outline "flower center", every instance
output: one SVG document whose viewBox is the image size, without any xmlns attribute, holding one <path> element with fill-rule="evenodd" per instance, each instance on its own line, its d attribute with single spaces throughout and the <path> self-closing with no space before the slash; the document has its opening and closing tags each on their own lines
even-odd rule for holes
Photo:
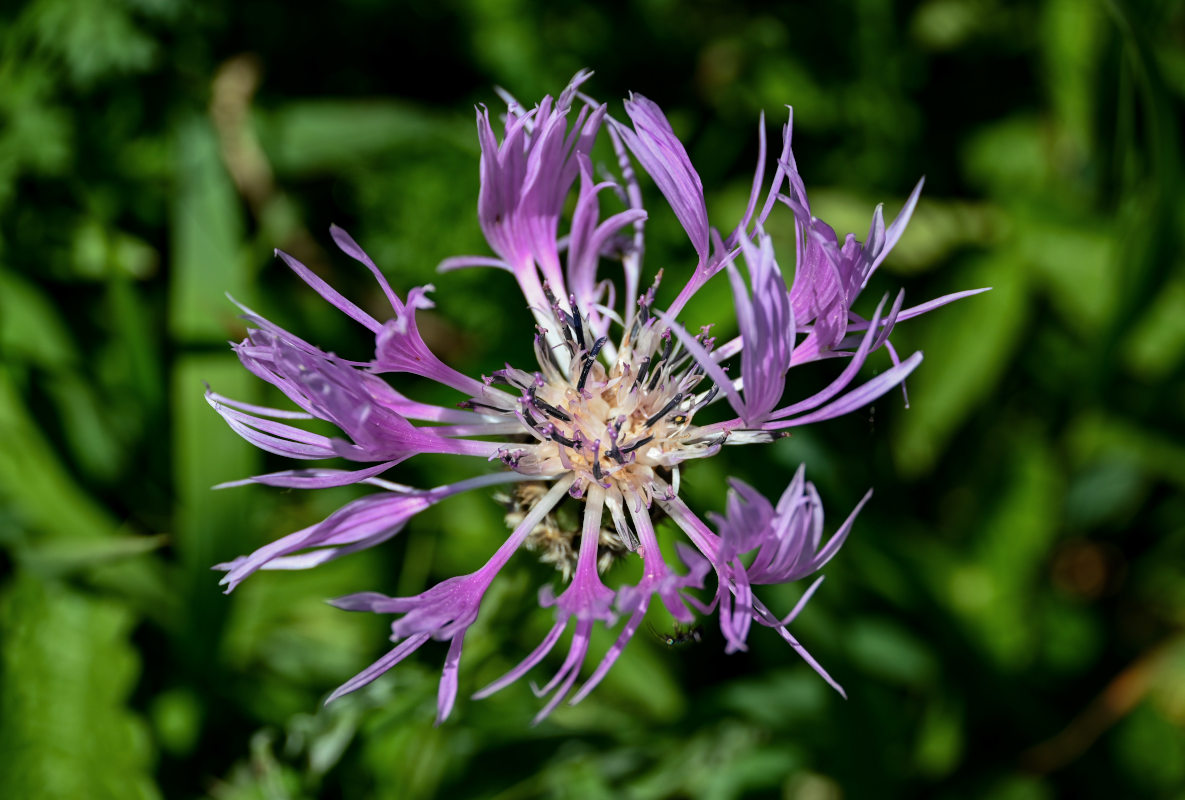
<svg viewBox="0 0 1185 800">
<path fill-rule="evenodd" d="M 674 337 L 658 320 L 649 318 L 645 308 L 615 349 L 608 367 L 603 361 L 607 336 L 593 338 L 588 319 L 562 310 L 556 305 L 552 308 L 563 337 L 557 347 L 567 349 L 568 366 L 560 366 L 542 330 L 535 343 L 541 371 L 532 373 L 508 367 L 495 373 L 491 380 L 517 389 L 521 395 L 514 412 L 536 443 L 503 451 L 503 461 L 511 468 L 530 475 L 555 475 L 573 471 L 578 477 L 571 490 L 574 497 L 581 497 L 591 482 L 648 504 L 655 493 L 668 491 L 670 473 L 684 460 L 714 454 L 728 434 L 703 432 L 692 423 L 695 413 L 717 394 L 716 386 L 698 394 L 694 391 L 704 378 L 702 367 L 678 347 Z M 705 330 L 697 338 L 709 349 L 712 343 Z"/>
</svg>

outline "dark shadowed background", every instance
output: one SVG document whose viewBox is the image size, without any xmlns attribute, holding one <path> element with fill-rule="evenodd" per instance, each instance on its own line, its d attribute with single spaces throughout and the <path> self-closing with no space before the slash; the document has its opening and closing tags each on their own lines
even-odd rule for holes
<svg viewBox="0 0 1185 800">
<path fill-rule="evenodd" d="M 1185 2 L 938 0 L 792 2 L 451 0 L 423 4 L 36 0 L 0 12 L 0 797 L 77 798 L 841 798 L 1185 797 L 1185 227 L 1180 157 L 1185 68 Z M 529 360 L 532 327 L 510 277 L 493 271 L 434 274 L 443 257 L 487 251 L 474 216 L 478 178 L 473 104 L 498 108 L 497 84 L 530 106 L 585 66 L 597 70 L 586 89 L 621 116 L 620 97 L 637 90 L 664 106 L 704 180 L 713 224 L 729 230 L 744 207 L 763 109 L 772 135 L 794 105 L 795 152 L 817 215 L 862 238 L 877 201 L 894 215 L 920 174 L 928 181 L 913 222 L 858 307 L 904 285 L 908 303 L 987 284 L 995 290 L 899 326 L 894 342 L 927 357 L 908 384 L 910 408 L 893 392 L 865 411 L 687 470 L 684 491 L 698 510 L 721 509 L 729 473 L 776 494 L 804 459 L 835 525 L 871 485 L 877 491 L 794 631 L 850 693 L 841 700 L 770 630 L 755 631 L 749 653 L 729 657 L 710 622 L 699 645 L 671 648 L 644 630 L 593 696 L 530 728 L 538 704 L 525 681 L 479 703 L 467 696 L 532 650 L 552 619 L 535 605 L 536 588 L 555 574 L 524 556 L 512 561 L 467 640 L 458 708 L 443 727 L 431 726 L 443 648 L 431 646 L 365 691 L 321 710 L 323 696 L 384 651 L 387 620 L 333 610 L 322 599 L 362 589 L 407 594 L 480 564 L 505 536 L 501 507 L 481 492 L 430 509 L 391 543 L 307 573 L 259 573 L 226 598 L 209 566 L 318 520 L 360 491 L 211 490 L 211 485 L 282 466 L 236 437 L 203 400 L 203 382 L 241 400 L 270 400 L 227 348 L 245 329 L 226 293 L 341 356 L 369 358 L 364 331 L 326 305 L 271 255 L 283 247 L 371 309 L 382 300 L 366 273 L 331 247 L 329 223 L 345 226 L 386 271 L 397 291 L 434 281 L 438 308 L 421 318 L 427 338 L 444 360 L 473 375 Z M 650 183 L 648 268 L 690 269 L 691 248 Z M 688 310 L 688 323 L 733 325 L 726 285 L 714 283 Z M 432 487 L 455 475 L 448 459 L 427 456 L 399 466 L 395 480 Z M 769 224 L 790 271 L 793 230 L 784 208 Z M 801 586 L 762 592 L 773 608 L 789 608 Z M 459 399 L 407 381 L 406 392 L 450 404 Z"/>
</svg>

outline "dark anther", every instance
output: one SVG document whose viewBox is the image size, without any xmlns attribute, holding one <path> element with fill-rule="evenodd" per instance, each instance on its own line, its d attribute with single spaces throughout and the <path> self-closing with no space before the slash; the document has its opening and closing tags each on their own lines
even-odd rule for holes
<svg viewBox="0 0 1185 800">
<path fill-rule="evenodd" d="M 674 337 L 670 335 L 669 330 L 663 332 L 668 335 L 663 350 L 655 362 L 656 365 L 668 360 L 673 349 L 674 343 Z M 657 385 L 663 370 L 656 368 L 652 377 L 647 387 L 648 391 L 653 391 Z"/>
<path fill-rule="evenodd" d="M 543 288 L 545 297 L 549 303 L 557 320 L 564 329 L 563 331 L 565 338 L 571 341 L 574 337 L 572 328 L 573 324 L 573 320 L 560 306 L 557 298 L 551 288 L 548 282 L 544 281 Z"/>
<path fill-rule="evenodd" d="M 676 407 L 683 400 L 683 393 L 679 392 L 661 410 L 645 421 L 644 427 L 649 427 L 659 420 Z"/>
<path fill-rule="evenodd" d="M 673 349 L 675 337 L 671 335 L 669 330 L 663 331 L 666 335 L 666 340 L 661 357 L 664 361 L 669 358 Z"/>
<path fill-rule="evenodd" d="M 584 336 L 583 325 L 579 308 L 576 305 L 574 296 L 569 297 L 569 303 L 572 309 L 572 313 L 571 318 L 573 327 L 576 335 L 575 337 L 576 343 L 580 346 L 584 346 Z"/>
<path fill-rule="evenodd" d="M 565 422 L 571 422 L 572 418 L 565 412 L 551 405 L 545 401 L 535 398 L 534 402 L 537 408 L 552 417 Z"/>
<path fill-rule="evenodd" d="M 527 392 L 531 402 L 536 408 L 552 417 L 565 422 L 571 422 L 571 418 L 568 414 L 561 410 L 540 399 L 536 395 L 536 386 L 531 386 Z"/>
<path fill-rule="evenodd" d="M 601 349 L 607 341 L 607 336 L 602 336 L 595 342 L 593 346 L 583 358 L 584 364 L 576 387 L 579 392 L 583 390 L 592 367 Z"/>
<path fill-rule="evenodd" d="M 601 336 L 593 345 L 593 346 L 585 357 L 589 361 L 595 360 L 601 350 L 607 341 L 608 337 L 606 336 Z"/>
<path fill-rule="evenodd" d="M 552 426 L 549 438 L 565 447 L 576 450 L 582 449 L 581 442 L 566 437 L 561 434 Z"/>
<path fill-rule="evenodd" d="M 505 409 L 472 400 L 458 402 L 456 407 L 464 409 L 485 408 L 500 414 L 504 414 L 509 413 Z"/>
<path fill-rule="evenodd" d="M 660 380 L 664 370 L 663 366 L 657 366 L 654 370 L 650 380 L 646 387 L 647 391 L 653 391 L 656 387 Z"/>
<path fill-rule="evenodd" d="M 497 370 L 490 375 L 486 380 L 488 385 L 493 385 L 516 386 L 510 380 L 506 374 L 505 370 Z"/>
<path fill-rule="evenodd" d="M 705 396 L 695 408 L 696 409 L 704 407 L 712 401 L 719 392 L 719 385 L 713 384 Z"/>
<path fill-rule="evenodd" d="M 603 475 L 599 459 L 599 455 L 600 439 L 593 442 L 592 451 L 592 469 L 594 477 L 599 483 L 603 480 Z"/>
<path fill-rule="evenodd" d="M 636 387 L 645 380 L 647 374 L 650 366 L 651 360 L 650 356 L 645 356 L 639 367 L 638 374 L 633 385 Z"/>
<path fill-rule="evenodd" d="M 556 304 L 552 306 L 555 317 L 559 322 L 567 345 L 570 353 L 574 352 L 577 345 L 576 335 L 573 326 L 572 317 Z"/>
<path fill-rule="evenodd" d="M 621 454 L 626 455 L 635 451 L 653 440 L 655 437 L 651 435 L 637 441 L 620 450 Z"/>
<path fill-rule="evenodd" d="M 607 433 L 610 439 L 612 447 L 606 451 L 606 455 L 620 464 L 624 464 L 625 460 L 620 451 L 619 446 L 619 438 L 621 429 L 626 420 L 626 416 L 619 416 L 607 429 Z"/>
<path fill-rule="evenodd" d="M 538 421 L 531 414 L 527 404 L 523 402 L 521 411 L 525 420 L 526 420 L 530 427 L 538 429 L 539 425 Z"/>
</svg>

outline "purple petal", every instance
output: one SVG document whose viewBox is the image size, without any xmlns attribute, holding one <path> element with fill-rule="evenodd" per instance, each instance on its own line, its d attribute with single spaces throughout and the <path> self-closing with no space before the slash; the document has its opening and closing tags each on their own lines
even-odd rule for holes
<svg viewBox="0 0 1185 800">
<path fill-rule="evenodd" d="M 633 130 L 615 123 L 618 132 L 639 162 L 654 181 L 668 202 L 690 239 L 702 265 L 707 261 L 709 240 L 708 220 L 702 182 L 691 162 L 683 145 L 677 137 L 659 106 L 641 95 L 633 94 L 624 104 L 627 113 L 634 125 Z"/>
<path fill-rule="evenodd" d="M 463 645 L 464 631 L 453 637 L 447 654 L 438 689 L 438 710 L 435 725 L 439 726 L 450 714 L 455 702 L 457 691 L 459 663 Z"/>
<path fill-rule="evenodd" d="M 418 635 L 405 640 L 364 670 L 356 675 L 333 692 L 325 701 L 325 706 L 340 697 L 358 690 L 369 684 L 388 671 L 417 650 L 430 638 L 426 635 Z"/>
<path fill-rule="evenodd" d="M 327 283 L 299 261 L 280 250 L 274 251 L 285 263 L 326 300 L 332 305 L 374 332 L 379 330 L 380 325 L 375 319 L 331 287 Z"/>
<path fill-rule="evenodd" d="M 400 313 L 403 309 L 403 305 L 394 292 L 385 277 L 374 262 L 345 230 L 335 225 L 330 226 L 331 235 L 338 247 L 348 255 L 366 266 L 371 272 L 379 284 L 396 314 Z"/>
<path fill-rule="evenodd" d="M 473 699 L 482 699 L 491 695 L 520 679 L 545 657 L 555 646 L 567 625 L 567 617 L 554 624 L 552 628 L 542 642 L 525 658 L 517 665 L 501 677 L 484 687 L 473 695 Z"/>
</svg>

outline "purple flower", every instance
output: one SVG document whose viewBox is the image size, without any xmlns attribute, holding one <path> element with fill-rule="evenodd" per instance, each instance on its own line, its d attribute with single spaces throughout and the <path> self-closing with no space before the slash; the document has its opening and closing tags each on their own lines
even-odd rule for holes
<svg viewBox="0 0 1185 800">
<path fill-rule="evenodd" d="M 811 214 L 809 202 L 791 152 L 783 155 L 782 165 L 789 175 L 789 191 L 777 198 L 793 210 L 797 234 L 797 267 L 790 292 L 793 314 L 800 324 L 809 325 L 809 333 L 796 349 L 793 360 L 795 364 L 840 354 L 860 339 L 847 337 L 849 333 L 866 330 L 871 324 L 851 309 L 873 273 L 900 239 L 916 207 L 925 179 L 919 180 L 898 216 L 886 229 L 881 204 L 875 208 L 867 239 L 861 243 L 849 232 L 841 245 L 835 231 L 827 224 Z M 959 299 L 986 291 L 975 289 L 950 294 L 909 309 L 902 310 L 887 322 L 879 344 L 884 344 L 894 321 L 909 319 Z M 889 348 L 894 364 L 901 363 L 890 344 Z"/>
<path fill-rule="evenodd" d="M 477 217 L 495 255 L 449 258 L 440 268 L 491 266 L 512 273 L 531 309 L 537 365 L 503 367 L 480 380 L 441 362 L 420 335 L 415 312 L 432 307 L 426 285 L 398 296 L 369 256 L 341 228 L 330 229 L 338 248 L 372 272 L 392 309 L 387 320 L 376 319 L 285 253 L 279 255 L 310 287 L 374 336 L 374 358 L 357 362 L 334 357 L 246 309 L 251 328 L 236 350 L 245 367 L 283 392 L 300 410 L 267 409 L 208 393 L 209 402 L 241 436 L 267 451 L 302 461 L 342 458 L 365 466 L 296 468 L 238 481 L 310 489 L 364 482 L 381 490 L 346 505 L 327 519 L 219 566 L 228 591 L 257 570 L 303 569 L 391 539 L 420 511 L 459 492 L 501 485 L 509 535 L 481 569 L 404 598 L 364 592 L 333 601 L 340 608 L 393 615 L 391 651 L 331 694 L 330 700 L 368 684 L 432 639 L 449 641 L 438 697 L 438 722 L 454 708 L 464 639 L 493 580 L 515 553 L 526 550 L 556 567 L 562 589 L 541 588 L 540 606 L 554 609 L 554 625 L 537 648 L 475 696 L 487 696 L 527 675 L 551 653 L 566 630 L 573 630 L 566 657 L 539 693 L 548 697 L 537 720 L 566 700 L 579 702 L 606 676 L 657 600 L 676 621 L 691 624 L 695 611 L 717 614 L 727 651 L 744 650 L 752 623 L 774 628 L 837 691 L 839 687 L 787 628 L 820 584 L 817 578 L 790 613 L 779 618 L 754 595 L 753 586 L 796 581 L 817 573 L 843 545 L 866 498 L 826 542 L 821 498 L 799 468 L 776 506 L 751 487 L 734 479 L 723 517 L 709 514 L 715 531 L 680 497 L 682 469 L 728 446 L 768 443 L 792 428 L 852 412 L 900 385 L 921 360 L 921 352 L 902 359 L 889 347 L 892 366 L 862 383 L 857 373 L 899 322 L 970 293 L 959 293 L 902 311 L 903 295 L 881 301 L 869 319 L 851 311 L 857 295 L 903 232 L 919 193 L 887 228 L 878 207 L 866 242 L 839 238 L 811 214 L 785 126 L 772 181 L 765 190 L 765 126 L 759 128 L 760 156 L 747 209 L 726 238 L 711 227 L 701 179 L 660 108 L 638 94 L 625 103 L 628 123 L 607 117 L 607 109 L 577 93 L 591 73 L 581 72 L 558 97 L 527 111 L 510 98 L 500 140 L 484 108 L 477 114 L 481 183 Z M 695 262 L 664 270 L 684 280 L 675 300 L 663 309 L 655 304 L 661 269 L 648 290 L 640 291 L 646 219 L 631 157 L 655 182 L 689 237 Z M 707 328 L 691 332 L 677 319 L 687 301 L 723 270 L 734 296 L 736 335 L 720 344 Z M 474 457 L 475 477 L 426 491 L 378 477 L 422 452 Z M 799 235 L 792 280 L 787 281 L 763 225 L 780 202 L 790 209 Z M 384 378 L 404 373 L 425 377 L 459 392 L 459 409 L 431 405 L 403 396 Z M 848 359 L 826 387 L 803 398 L 788 375 L 798 364 L 827 357 Z M 612 626 L 624 619 L 617 637 L 581 687 L 577 686 L 596 624 Z M 687 537 L 673 563 L 659 546 L 653 519 L 666 514 Z M 592 163 L 593 144 L 603 130 L 614 149 L 617 168 Z M 615 564 L 639 557 L 642 574 L 635 584 L 613 580 Z M 313 433 L 301 421 L 331 422 L 342 436 Z M 697 595 L 711 571 L 718 581 L 707 603 Z M 603 262 L 620 263 L 621 278 L 598 276 Z M 574 193 L 567 227 L 560 226 Z"/>
</svg>

